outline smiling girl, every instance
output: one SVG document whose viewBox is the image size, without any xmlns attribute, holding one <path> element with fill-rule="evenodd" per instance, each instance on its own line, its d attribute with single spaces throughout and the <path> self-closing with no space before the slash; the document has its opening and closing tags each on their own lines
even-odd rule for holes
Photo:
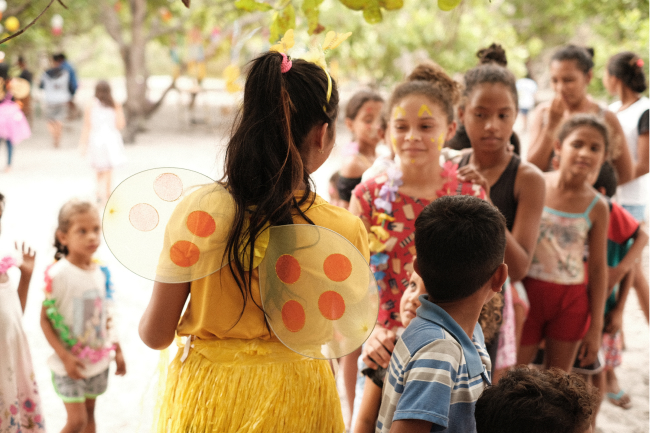
<svg viewBox="0 0 650 433">
<path fill-rule="evenodd" d="M 593 170 L 601 165 L 607 156 L 609 141 L 606 126 L 593 115 L 576 115 L 564 124 L 560 130 L 555 145 L 555 150 L 559 158 L 557 171 L 545 174 L 546 188 L 545 205 L 532 264 L 524 281 L 531 305 L 530 313 L 524 326 L 521 345 L 517 363 L 527 364 L 532 361 L 541 340 L 545 338 L 546 358 L 543 365 L 547 368 L 555 367 L 569 372 L 577 353 L 583 367 L 594 362 L 601 343 L 607 278 L 606 246 L 609 211 L 607 204 L 587 181 Z M 582 259 L 586 243 L 589 251 L 588 266 L 586 270 Z"/>
</svg>

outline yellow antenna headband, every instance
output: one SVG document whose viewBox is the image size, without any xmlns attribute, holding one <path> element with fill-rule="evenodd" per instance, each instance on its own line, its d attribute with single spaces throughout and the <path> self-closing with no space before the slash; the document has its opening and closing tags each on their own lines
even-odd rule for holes
<svg viewBox="0 0 650 433">
<path fill-rule="evenodd" d="M 328 81 L 328 87 L 326 97 L 327 104 L 330 100 L 332 91 L 332 79 L 330 74 L 327 69 L 327 64 L 325 58 L 325 53 L 337 47 L 353 33 L 338 34 L 334 31 L 330 31 L 326 35 L 322 46 L 312 46 L 309 52 L 302 58 L 321 67 L 326 74 Z M 269 50 L 278 52 L 286 55 L 287 51 L 295 45 L 293 29 L 289 29 L 277 44 L 273 45 Z M 324 111 L 327 111 L 324 105 Z"/>
</svg>

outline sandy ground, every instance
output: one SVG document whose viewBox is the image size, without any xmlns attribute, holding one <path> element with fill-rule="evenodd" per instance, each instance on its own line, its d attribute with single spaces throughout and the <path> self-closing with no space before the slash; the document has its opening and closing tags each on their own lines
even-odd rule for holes
<svg viewBox="0 0 650 433">
<path fill-rule="evenodd" d="M 40 305 L 43 299 L 43 270 L 54 260 L 52 243 L 58 210 L 63 203 L 72 197 L 93 198 L 95 185 L 93 171 L 76 150 L 81 121 L 66 124 L 61 148 L 53 149 L 46 131 L 44 119 L 36 118 L 33 137 L 15 148 L 13 169 L 8 173 L 0 172 L 0 190 L 6 197 L 7 204 L 2 223 L 2 235 L 0 242 L 5 247 L 15 240 L 26 242 L 37 250 L 37 261 L 23 323 L 30 345 L 48 431 L 57 432 L 63 427 L 66 417 L 64 406 L 54 392 L 46 360 L 51 351 L 39 326 Z M 126 433 L 151 431 L 157 381 L 155 371 L 159 361 L 159 353 L 144 346 L 137 334 L 137 324 L 150 296 L 151 282 L 134 275 L 117 262 L 103 244 L 98 253 L 99 258 L 108 263 L 113 272 L 116 290 L 117 323 L 128 370 L 126 377 L 111 376 L 107 393 L 98 399 L 96 413 L 97 431 L 101 433 L 120 431 Z M 199 107 L 209 121 L 205 124 L 191 125 L 189 120 L 192 116 L 172 99 L 149 123 L 149 130 L 138 137 L 137 144 L 126 147 L 128 162 L 114 172 L 114 185 L 135 173 L 150 168 L 168 166 L 189 168 L 216 179 L 220 177 L 222 156 L 225 119 L 220 120 L 221 110 L 213 105 L 200 103 Z M 649 333 L 635 294 L 632 293 L 626 307 L 625 332 L 627 346 L 623 365 L 618 371 L 621 385 L 631 396 L 634 406 L 626 412 L 605 401 L 597 422 L 603 432 L 648 432 L 648 359 Z M 327 197 L 327 179 L 335 171 L 340 160 L 338 147 L 331 157 L 313 176 L 319 193 Z M 340 145 L 349 141 L 349 136 L 340 126 L 337 141 Z M 0 149 L 0 171 L 6 160 L 6 151 L 4 145 Z"/>
</svg>

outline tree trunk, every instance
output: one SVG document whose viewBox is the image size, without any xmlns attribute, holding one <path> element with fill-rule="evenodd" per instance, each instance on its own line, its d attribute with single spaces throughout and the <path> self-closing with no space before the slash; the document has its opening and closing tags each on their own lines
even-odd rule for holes
<svg viewBox="0 0 650 433">
<path fill-rule="evenodd" d="M 131 14 L 132 18 L 130 27 L 131 39 L 130 43 L 123 51 L 122 55 L 124 63 L 127 99 L 125 105 L 125 112 L 127 123 L 124 133 L 125 142 L 134 143 L 135 135 L 143 130 L 146 116 L 150 104 L 147 98 L 147 87 L 146 83 L 148 76 L 146 65 L 146 48 L 147 38 L 145 33 L 144 24 L 146 16 L 146 0 L 130 0 Z"/>
</svg>

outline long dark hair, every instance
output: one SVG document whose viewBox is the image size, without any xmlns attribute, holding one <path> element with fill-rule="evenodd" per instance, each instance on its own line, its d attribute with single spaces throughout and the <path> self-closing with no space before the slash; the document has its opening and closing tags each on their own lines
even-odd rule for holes
<svg viewBox="0 0 650 433">
<path fill-rule="evenodd" d="M 108 82 L 104 80 L 100 80 L 96 85 L 95 92 L 95 96 L 100 102 L 104 106 L 111 108 L 115 108 L 114 98 L 112 97 L 111 88 Z"/>
<path fill-rule="evenodd" d="M 333 137 L 339 99 L 336 84 L 332 78 L 331 98 L 327 100 L 328 76 L 324 70 L 315 64 L 299 59 L 292 60 L 292 67 L 287 73 L 281 73 L 282 55 L 276 52 L 266 52 L 252 61 L 247 76 L 244 92 L 243 104 L 238 113 L 226 151 L 224 176 L 221 181 L 232 195 L 235 203 L 235 217 L 228 236 L 226 255 L 229 259 L 229 266 L 243 298 L 242 316 L 248 300 L 252 298 L 251 280 L 249 276 L 253 269 L 252 259 L 246 266 L 239 253 L 243 250 L 248 257 L 254 257 L 254 247 L 256 239 L 267 223 L 271 226 L 293 224 L 292 215 L 297 215 L 312 223 L 300 208 L 306 202 L 310 207 L 315 198 L 312 181 L 303 160 L 308 151 L 302 147 L 308 135 L 315 126 L 327 123 L 329 138 Z M 294 197 L 294 192 L 304 185 L 304 194 L 300 197 Z"/>
<path fill-rule="evenodd" d="M 645 91 L 647 87 L 645 76 L 643 69 L 643 62 L 641 58 L 632 52 L 627 51 L 625 52 L 618 53 L 611 57 L 607 65 L 607 70 L 609 74 L 621 80 L 623 84 L 636 93 L 640 93 Z"/>
</svg>

